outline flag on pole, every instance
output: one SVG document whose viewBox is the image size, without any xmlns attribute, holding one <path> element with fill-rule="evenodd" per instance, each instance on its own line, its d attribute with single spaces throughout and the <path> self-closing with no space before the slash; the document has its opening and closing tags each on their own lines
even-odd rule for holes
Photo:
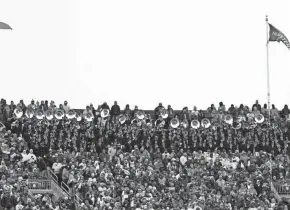
<svg viewBox="0 0 290 210">
<path fill-rule="evenodd" d="M 0 29 L 11 29 L 12 31 L 12 29 L 8 24 L 1 22 L 0 23 Z"/>
<path fill-rule="evenodd" d="M 269 41 L 276 41 L 278 42 L 282 41 L 290 51 L 290 43 L 287 38 L 283 33 L 273 26 L 274 25 L 269 24 L 270 30 L 270 34 Z"/>
</svg>

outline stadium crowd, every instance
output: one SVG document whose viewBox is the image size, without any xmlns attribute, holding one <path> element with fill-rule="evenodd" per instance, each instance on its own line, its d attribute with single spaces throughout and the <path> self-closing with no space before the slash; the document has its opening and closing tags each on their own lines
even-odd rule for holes
<svg viewBox="0 0 290 210">
<path fill-rule="evenodd" d="M 116 101 L 112 107 L 105 103 L 95 108 L 91 103 L 81 114 L 83 118 L 67 118 L 72 110 L 66 101 L 57 107 L 54 102 L 42 101 L 25 105 L 22 99 L 17 105 L 12 102 L 8 105 L 3 98 L 0 104 L 0 120 L 2 124 L 0 131 L 1 154 L 0 177 L 1 208 L 9 210 L 73 209 L 88 210 L 164 210 L 210 210 L 234 210 L 238 209 L 261 210 L 281 210 L 290 209 L 289 200 L 279 198 L 271 189 L 271 182 L 278 182 L 286 186 L 290 179 L 289 117 L 290 111 L 286 104 L 281 112 L 273 104 L 269 114 L 266 103 L 263 107 L 257 102 L 251 107 L 241 105 L 237 108 L 232 104 L 227 110 L 222 101 L 217 108 L 212 104 L 206 111 L 199 110 L 195 107 L 191 110 L 186 107 L 177 113 L 170 105 L 166 108 L 160 103 L 151 114 L 145 113 L 142 119 L 137 118 L 144 113 L 136 106 L 131 110 L 129 104 L 122 111 Z M 31 196 L 28 191 L 27 179 L 47 179 L 49 169 L 55 173 L 59 184 L 64 183 L 68 186 L 70 195 L 57 201 L 53 201 L 52 195 L 46 194 Z M 30 110 L 56 113 L 61 110 L 65 115 L 60 119 L 39 119 L 24 114 Z M 74 199 L 75 194 L 81 199 L 81 204 L 77 205 Z M 15 110 L 22 110 L 24 116 L 18 117 Z M 201 122 L 205 118 L 211 122 L 207 125 Z M 256 117 L 262 115 L 265 119 L 259 122 Z M 109 114 L 102 116 L 104 110 L 109 110 Z M 190 123 L 197 120 L 201 125 Z"/>
</svg>

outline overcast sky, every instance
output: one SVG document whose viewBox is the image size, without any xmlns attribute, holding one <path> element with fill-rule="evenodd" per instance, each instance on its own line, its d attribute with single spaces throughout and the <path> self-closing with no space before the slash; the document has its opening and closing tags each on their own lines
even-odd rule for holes
<svg viewBox="0 0 290 210">
<path fill-rule="evenodd" d="M 265 15 L 268 14 L 270 23 L 280 30 L 290 39 L 290 0 L 245 0 L 241 1 L 223 0 L 207 0 L 203 1 L 189 0 L 180 1 L 162 0 L 148 0 L 144 1 L 134 0 L 99 1 L 95 0 L 78 1 L 74 0 L 52 0 L 48 1 L 30 0 L 0 0 L 0 21 L 10 24 L 14 31 L 0 31 L 1 97 L 18 102 L 21 98 L 27 103 L 33 98 L 37 100 L 53 99 L 59 104 L 66 99 L 73 108 L 82 108 L 91 102 L 96 105 L 106 101 L 111 105 L 116 99 L 123 108 L 127 102 L 130 106 L 137 105 L 142 109 L 153 109 L 160 101 L 166 105 L 171 104 L 174 109 L 180 109 L 184 106 L 206 108 L 212 103 L 217 105 L 221 100 L 228 106 L 232 103 L 236 105 L 241 103 L 252 104 L 257 98 L 262 103 L 267 103 L 266 50 L 266 32 Z M 269 52 L 270 64 L 271 102 L 280 108 L 286 103 L 290 105 L 290 52 L 283 43 L 270 43 Z"/>
</svg>

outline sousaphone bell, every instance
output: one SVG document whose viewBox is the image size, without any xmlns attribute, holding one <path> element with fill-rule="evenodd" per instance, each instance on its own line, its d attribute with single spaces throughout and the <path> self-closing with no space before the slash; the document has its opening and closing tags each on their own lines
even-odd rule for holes
<svg viewBox="0 0 290 210">
<path fill-rule="evenodd" d="M 87 112 L 84 117 L 84 118 L 87 122 L 91 122 L 92 121 L 94 117 L 92 113 L 91 112 Z"/>
<path fill-rule="evenodd" d="M 49 110 L 45 111 L 45 116 L 47 120 L 52 120 L 53 118 L 53 114 L 52 110 Z"/>
<path fill-rule="evenodd" d="M 101 112 L 101 117 L 104 118 L 108 117 L 109 115 L 109 110 L 107 109 L 102 109 Z"/>
<path fill-rule="evenodd" d="M 232 124 L 233 122 L 233 117 L 229 114 L 228 113 L 225 117 L 225 120 L 224 121 L 228 124 Z"/>
<path fill-rule="evenodd" d="M 263 123 L 265 118 L 264 117 L 262 114 L 259 114 L 255 116 L 255 122 L 260 124 Z"/>
<path fill-rule="evenodd" d="M 127 118 L 126 119 L 125 115 L 121 114 L 122 115 L 119 115 L 118 119 L 120 123 L 120 124 L 124 124 L 126 122 Z"/>
<path fill-rule="evenodd" d="M 27 109 L 25 114 L 27 118 L 31 119 L 31 117 L 32 119 L 34 115 L 34 111 L 31 109 Z"/>
<path fill-rule="evenodd" d="M 209 128 L 211 124 L 209 119 L 205 118 L 203 119 L 202 119 L 201 123 L 202 127 L 207 128 Z"/>
<path fill-rule="evenodd" d="M 200 122 L 197 120 L 192 120 L 191 123 L 191 127 L 194 129 L 198 129 L 200 126 Z"/>
<path fill-rule="evenodd" d="M 14 111 L 14 113 L 17 119 L 21 118 L 23 116 L 23 112 L 21 108 L 17 107 Z"/>
<path fill-rule="evenodd" d="M 138 110 L 136 114 L 136 117 L 140 120 L 144 119 L 145 118 L 145 114 L 143 110 Z"/>
<path fill-rule="evenodd" d="M 76 117 L 76 112 L 75 111 L 71 109 L 71 110 L 68 111 L 68 113 L 66 113 L 66 117 L 69 119 L 72 119 Z"/>
<path fill-rule="evenodd" d="M 163 108 L 162 110 L 161 108 L 160 114 L 163 119 L 166 119 L 169 115 L 167 110 Z"/>
<path fill-rule="evenodd" d="M 173 118 L 172 120 L 171 118 L 170 125 L 172 128 L 177 128 L 180 124 L 179 120 L 175 118 Z"/>
<path fill-rule="evenodd" d="M 38 120 L 42 120 L 45 116 L 44 111 L 40 109 L 36 111 L 35 115 Z"/>
<path fill-rule="evenodd" d="M 58 109 L 54 112 L 56 113 L 54 114 L 56 119 L 60 120 L 63 119 L 64 115 L 64 111 L 60 109 Z"/>
</svg>

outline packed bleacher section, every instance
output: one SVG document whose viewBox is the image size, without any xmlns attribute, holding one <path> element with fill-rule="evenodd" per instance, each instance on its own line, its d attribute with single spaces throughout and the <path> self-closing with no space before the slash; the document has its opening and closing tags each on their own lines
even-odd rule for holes
<svg viewBox="0 0 290 210">
<path fill-rule="evenodd" d="M 131 110 L 129 104 L 122 111 L 117 103 L 110 107 L 105 103 L 95 108 L 92 104 L 84 110 L 72 110 L 66 101 L 57 107 L 53 102 L 43 101 L 26 104 L 21 100 L 18 104 L 8 103 L 2 98 L 0 105 L 0 141 L 1 145 L 0 186 L 1 193 L 0 208 L 11 210 L 39 209 L 130 210 L 136 209 L 153 210 L 188 210 L 193 210 L 276 209 L 290 209 L 289 200 L 280 198 L 272 189 L 273 182 L 289 191 L 290 172 L 289 125 L 289 117 L 290 111 L 287 106 L 278 111 L 273 104 L 269 111 L 266 105 L 262 106 L 257 102 L 251 107 L 241 105 L 237 107 L 232 105 L 228 108 L 221 102 L 217 108 L 214 104 L 205 110 L 183 108 L 181 111 L 175 111 L 171 106 L 165 107 L 161 104 L 149 113 L 135 108 Z M 53 195 L 45 194 L 30 195 L 27 179 L 49 179 L 49 171 L 53 171 L 57 178 L 58 185 L 66 185 L 70 195 L 53 202 Z M 81 202 L 77 205 L 73 196 L 78 197 Z"/>
</svg>

